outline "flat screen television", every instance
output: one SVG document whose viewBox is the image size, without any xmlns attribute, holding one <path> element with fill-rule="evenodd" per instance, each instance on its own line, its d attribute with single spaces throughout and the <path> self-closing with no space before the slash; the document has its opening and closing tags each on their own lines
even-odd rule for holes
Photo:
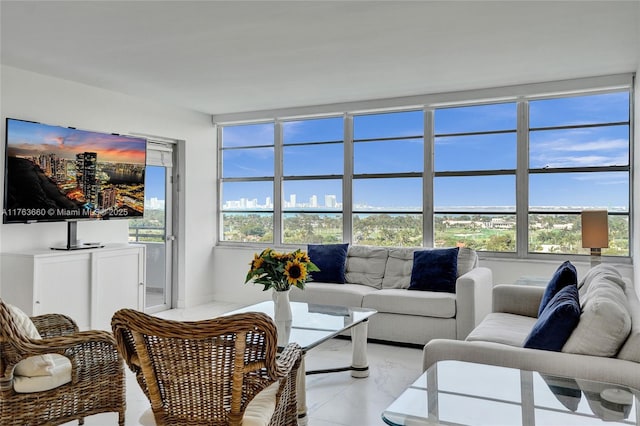
<svg viewBox="0 0 640 426">
<path fill-rule="evenodd" d="M 3 223 L 23 223 L 47 221 L 63 221 L 74 222 L 80 220 L 129 219 L 144 216 L 144 183 L 147 141 L 143 138 L 82 130 L 70 127 L 55 126 L 29 121 L 6 118 L 5 154 L 5 181 Z"/>
</svg>

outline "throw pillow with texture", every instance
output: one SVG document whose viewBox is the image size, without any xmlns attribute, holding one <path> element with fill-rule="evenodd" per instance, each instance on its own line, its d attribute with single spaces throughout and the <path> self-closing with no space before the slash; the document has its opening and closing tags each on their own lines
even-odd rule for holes
<svg viewBox="0 0 640 426">
<path fill-rule="evenodd" d="M 611 357 L 616 355 L 629 334 L 631 329 L 631 316 L 629 312 L 623 290 L 615 283 L 605 280 L 592 283 L 582 302 L 582 312 L 580 321 L 561 351 L 565 352 L 596 356 Z"/>
<path fill-rule="evenodd" d="M 17 363 L 14 371 L 16 375 L 33 377 L 42 376 L 51 376 L 54 363 L 50 354 L 29 357 Z M 39 332 L 27 314 L 18 308 L 10 304 L 6 304 L 14 322 L 20 331 L 29 339 L 41 339 Z"/>
<path fill-rule="evenodd" d="M 316 282 L 320 282 L 344 284 L 346 280 L 345 274 L 348 249 L 349 244 L 332 244 L 322 245 L 310 244 L 307 249 L 309 258 L 321 271 L 311 273 L 312 280 Z"/>
<path fill-rule="evenodd" d="M 577 287 L 577 272 L 574 266 L 568 261 L 564 261 L 558 268 L 547 285 L 539 306 L 538 317 L 540 316 L 547 305 L 554 296 L 564 287 L 568 285 L 572 285 Z"/>
<path fill-rule="evenodd" d="M 456 289 L 458 248 L 451 248 L 447 249 L 443 249 L 421 250 L 414 252 L 414 257 L 409 290 L 417 290 L 455 293 Z"/>
<path fill-rule="evenodd" d="M 559 290 L 547 305 L 532 328 L 523 345 L 526 348 L 547 350 L 560 352 L 579 322 L 581 313 L 580 305 L 578 299 L 578 293 L 577 286 L 568 285 Z"/>
</svg>

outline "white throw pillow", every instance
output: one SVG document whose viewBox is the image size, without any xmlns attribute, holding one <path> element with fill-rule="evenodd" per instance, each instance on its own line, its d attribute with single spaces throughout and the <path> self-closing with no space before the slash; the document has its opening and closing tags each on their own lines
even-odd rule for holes
<svg viewBox="0 0 640 426">
<path fill-rule="evenodd" d="M 50 356 L 54 365 L 50 370 L 51 374 L 31 377 L 19 376 L 15 376 L 13 386 L 16 393 L 32 393 L 46 391 L 58 387 L 71 381 L 72 369 L 72 365 L 69 359 L 59 354 L 51 354 Z"/>
<path fill-rule="evenodd" d="M 617 283 L 603 279 L 591 283 L 585 296 L 581 301 L 582 313 L 578 324 L 562 349 L 563 352 L 608 357 L 615 356 L 631 331 L 631 319 L 626 302 L 623 291 Z"/>
<path fill-rule="evenodd" d="M 16 366 L 14 371 L 15 375 L 32 377 L 41 376 L 52 376 L 55 364 L 50 354 L 29 357 L 19 362 Z M 12 316 L 14 322 L 20 331 L 27 337 L 31 339 L 41 339 L 40 334 L 28 315 L 18 308 L 7 303 L 6 305 Z"/>
</svg>

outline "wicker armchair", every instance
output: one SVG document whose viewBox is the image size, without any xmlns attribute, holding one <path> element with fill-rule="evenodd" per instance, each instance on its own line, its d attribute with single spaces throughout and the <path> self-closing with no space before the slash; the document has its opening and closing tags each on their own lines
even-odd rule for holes
<svg viewBox="0 0 640 426">
<path fill-rule="evenodd" d="M 48 314 L 30 318 L 43 339 L 32 339 L 27 337 L 4 302 L 0 299 L 0 369 L 2 376 L 0 380 L 0 425 L 56 425 L 76 420 L 82 425 L 86 416 L 106 412 L 118 412 L 118 425 L 124 425 L 126 404 L 124 368 L 123 362 L 117 351 L 115 340 L 108 331 L 87 331 L 79 332 L 76 323 L 69 317 L 59 314 Z M 14 390 L 14 369 L 21 360 L 33 356 L 53 353 L 62 355 L 71 361 L 71 381 L 49 390 L 27 393 L 19 393 Z"/>
<path fill-rule="evenodd" d="M 297 425 L 296 377 L 302 354 L 298 344 L 290 344 L 277 356 L 276 324 L 266 315 L 258 312 L 238 314 L 202 321 L 184 322 L 161 319 L 127 308 L 114 313 L 112 326 L 120 351 L 129 367 L 136 375 L 139 384 L 150 401 L 156 424 L 163 425 L 239 425 L 248 423 L 247 417 L 254 407 L 247 409 L 252 401 L 262 400 L 267 388 L 272 392 L 275 410 L 269 419 L 256 419 L 250 424 Z"/>
</svg>

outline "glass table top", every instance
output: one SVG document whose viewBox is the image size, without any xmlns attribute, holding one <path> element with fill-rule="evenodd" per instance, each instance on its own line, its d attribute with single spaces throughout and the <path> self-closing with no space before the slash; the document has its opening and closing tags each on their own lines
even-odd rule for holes
<svg viewBox="0 0 640 426">
<path fill-rule="evenodd" d="M 638 398 L 640 391 L 612 384 L 544 375 L 537 372 L 494 366 L 456 361 L 440 361 L 424 373 L 399 396 L 381 415 L 386 424 L 394 426 L 437 425 L 611 425 L 638 425 Z"/>
<path fill-rule="evenodd" d="M 306 351 L 356 325 L 366 320 L 378 311 L 365 308 L 313 304 L 301 302 L 290 302 L 292 310 L 292 321 L 282 322 L 277 321 L 276 325 L 278 329 L 278 346 L 282 347 L 291 342 L 296 342 Z M 274 305 L 272 301 L 267 301 L 244 307 L 226 314 L 253 312 L 262 312 L 274 319 Z"/>
</svg>

